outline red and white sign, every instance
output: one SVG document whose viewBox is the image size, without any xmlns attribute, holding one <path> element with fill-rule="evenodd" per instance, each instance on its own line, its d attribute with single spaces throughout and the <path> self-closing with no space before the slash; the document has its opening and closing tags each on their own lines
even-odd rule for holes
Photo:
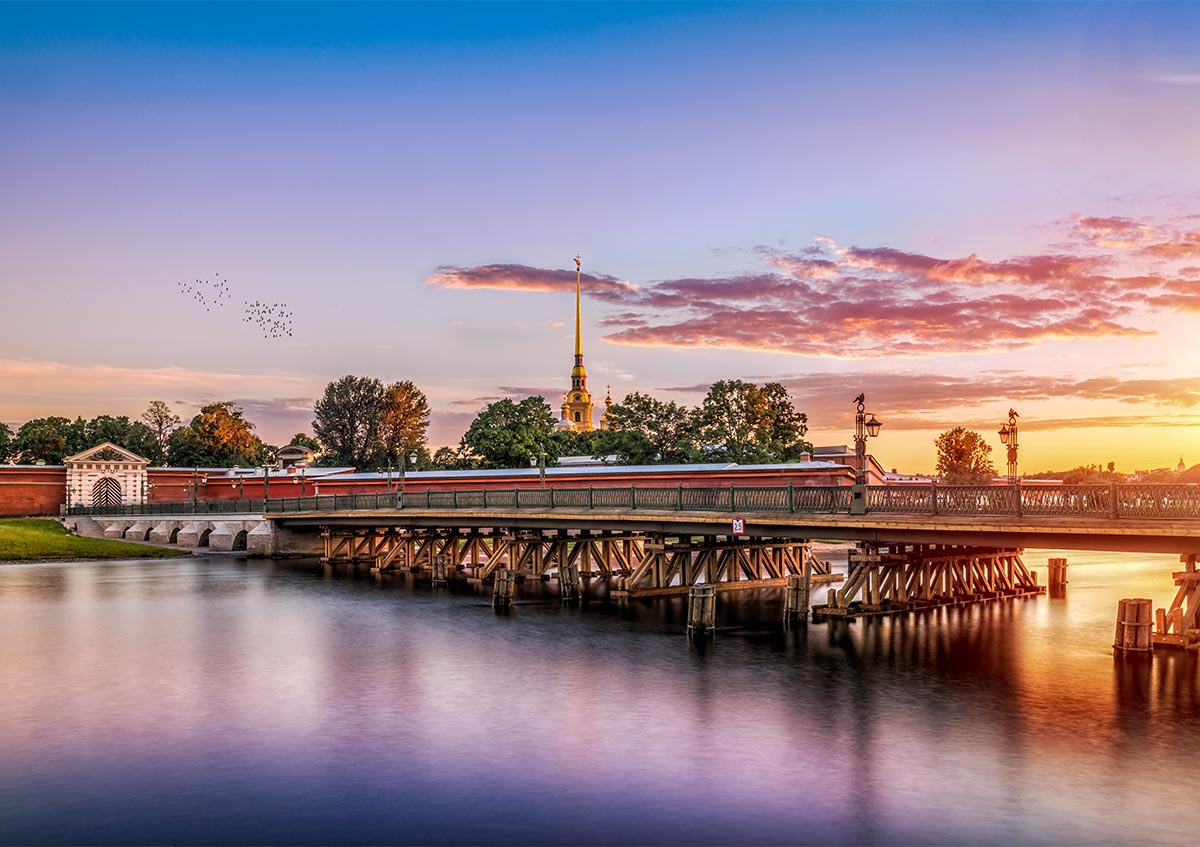
<svg viewBox="0 0 1200 847">
<path fill-rule="evenodd" d="M 734 518 L 732 521 L 732 535 L 745 535 L 745 521 L 741 518 Z"/>
</svg>

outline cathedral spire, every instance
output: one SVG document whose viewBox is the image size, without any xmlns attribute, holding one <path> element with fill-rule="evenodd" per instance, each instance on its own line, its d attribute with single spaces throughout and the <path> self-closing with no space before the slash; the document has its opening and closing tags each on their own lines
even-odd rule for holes
<svg viewBox="0 0 1200 847">
<path fill-rule="evenodd" d="M 583 361 L 581 322 L 581 259 L 578 255 L 574 258 L 577 268 L 576 315 L 574 364 L 571 373 L 571 389 L 566 393 L 562 407 L 562 426 L 577 431 L 589 431 L 593 429 L 593 403 L 587 388 L 587 379 Z"/>
<path fill-rule="evenodd" d="M 582 348 L 581 327 L 581 258 L 578 254 L 574 259 L 577 266 L 576 314 L 575 329 L 575 354 L 578 364 L 582 363 L 580 361 L 583 354 Z"/>
</svg>

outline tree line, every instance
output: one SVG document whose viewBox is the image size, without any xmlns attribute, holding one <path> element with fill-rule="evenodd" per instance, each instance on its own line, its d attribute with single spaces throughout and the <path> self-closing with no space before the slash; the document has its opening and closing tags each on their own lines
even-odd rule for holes
<svg viewBox="0 0 1200 847">
<path fill-rule="evenodd" d="M 562 429 L 550 405 L 542 396 L 494 401 L 479 412 L 455 447 L 442 447 L 431 453 L 427 437 L 431 411 L 426 395 L 411 381 L 386 382 L 370 377 L 347 375 L 329 383 L 314 406 L 313 436 L 297 432 L 289 443 L 312 449 L 320 466 L 353 467 L 363 471 L 391 469 L 482 469 L 528 467 L 531 460 L 551 466 L 567 455 L 585 455 L 630 465 L 730 462 L 749 464 L 792 462 L 810 450 L 807 414 L 797 411 L 785 386 L 771 382 L 761 385 L 737 379 L 714 382 L 699 405 L 690 407 L 634 391 L 608 409 L 608 429 L 580 432 Z M 138 419 L 103 414 L 89 420 L 51 416 L 28 421 L 15 432 L 0 423 L 0 462 L 61 464 L 66 457 L 110 441 L 150 460 L 151 464 L 187 467 L 259 466 L 274 463 L 278 448 L 261 440 L 240 406 L 228 400 L 205 405 L 186 424 L 165 402 L 155 399 Z M 987 484 L 997 475 L 990 444 L 977 432 L 956 427 L 935 438 L 936 476 L 950 484 Z M 1052 476 L 1072 481 L 1116 480 L 1111 461 L 1105 473 L 1099 465 Z M 1186 479 L 1200 478 L 1200 466 L 1185 473 Z"/>
<path fill-rule="evenodd" d="M 579 432 L 561 429 L 549 403 L 541 396 L 491 402 L 476 416 L 456 446 L 430 451 L 427 436 L 431 411 L 426 395 L 409 380 L 387 384 L 373 377 L 347 375 L 329 383 L 314 406 L 313 436 L 298 432 L 290 442 L 315 450 L 318 465 L 352 467 L 365 471 L 414 466 L 427 469 L 472 469 L 528 467 L 531 459 L 553 465 L 564 455 L 611 457 L 620 464 L 664 464 L 706 462 L 768 463 L 794 461 L 813 446 L 805 440 L 808 416 L 796 410 L 786 389 L 778 383 L 759 385 L 735 379 L 715 382 L 695 409 L 634 391 L 609 409 L 610 429 Z M 231 401 L 208 403 L 186 425 L 163 400 L 154 400 L 139 419 L 102 415 L 92 419 L 48 417 L 28 421 L 15 433 L 0 423 L 0 462 L 61 464 L 65 458 L 108 441 L 149 459 L 151 464 L 188 467 L 255 466 L 273 462 L 277 448 L 262 441 L 240 407 Z"/>
<path fill-rule="evenodd" d="M 169 465 L 193 467 L 251 466 L 272 462 L 277 448 L 263 442 L 254 432 L 254 424 L 245 419 L 243 410 L 230 400 L 204 405 L 186 426 L 164 401 L 154 400 L 136 421 L 124 416 L 100 415 L 91 419 L 51 416 L 29 420 L 14 433 L 8 426 L 0 423 L 0 462 L 59 465 L 68 457 L 109 441 L 148 459 L 155 466 Z M 302 443 L 307 436 L 298 433 L 292 443 Z"/>
</svg>

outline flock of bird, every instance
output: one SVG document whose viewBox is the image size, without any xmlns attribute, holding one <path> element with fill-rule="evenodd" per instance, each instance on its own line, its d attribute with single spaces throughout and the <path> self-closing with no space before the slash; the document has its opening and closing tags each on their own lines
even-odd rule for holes
<svg viewBox="0 0 1200 847">
<path fill-rule="evenodd" d="M 214 307 L 221 307 L 228 301 L 230 294 L 227 282 L 218 273 L 214 281 L 197 279 L 191 282 L 182 282 L 178 284 L 180 294 L 190 297 L 209 311 Z"/>
<path fill-rule="evenodd" d="M 243 322 L 255 325 L 262 333 L 264 338 L 279 339 L 292 337 L 292 313 L 285 303 L 267 304 L 256 300 L 243 302 Z M 208 311 L 225 305 L 231 297 L 228 282 L 218 273 L 213 280 L 196 279 L 191 282 L 179 282 L 178 289 L 180 294 L 193 300 Z"/>
<path fill-rule="evenodd" d="M 245 315 L 242 322 L 254 323 L 262 332 L 264 338 L 281 338 L 292 337 L 292 312 L 287 310 L 287 305 L 282 303 L 267 304 L 257 301 L 251 302 L 245 301 Z"/>
</svg>

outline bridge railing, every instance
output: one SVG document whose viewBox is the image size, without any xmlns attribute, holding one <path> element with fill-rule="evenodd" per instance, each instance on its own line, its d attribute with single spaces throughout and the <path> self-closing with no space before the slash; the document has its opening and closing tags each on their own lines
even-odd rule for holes
<svg viewBox="0 0 1200 847">
<path fill-rule="evenodd" d="M 476 510 L 497 509 L 666 511 L 678 512 L 843 514 L 850 512 L 853 490 L 850 486 L 684 487 L 565 488 L 557 487 L 345 494 L 264 500 L 258 499 L 164 503 L 101 507 L 72 506 L 63 510 L 66 515 L 116 516 L 326 512 L 333 511 L 408 509 L 453 509 Z M 1144 484 L 1035 486 L 958 486 L 936 485 L 869 486 L 866 493 L 868 513 L 964 516 L 1051 516 L 1121 519 L 1136 518 L 1200 520 L 1200 484 Z"/>
<path fill-rule="evenodd" d="M 176 514 L 261 514 L 264 510 L 264 499 L 242 499 L 236 500 L 154 503 L 106 506 L 72 506 L 65 509 L 65 514 L 85 516 L 128 516 Z M 278 501 L 272 501 L 272 507 Z"/>
</svg>

